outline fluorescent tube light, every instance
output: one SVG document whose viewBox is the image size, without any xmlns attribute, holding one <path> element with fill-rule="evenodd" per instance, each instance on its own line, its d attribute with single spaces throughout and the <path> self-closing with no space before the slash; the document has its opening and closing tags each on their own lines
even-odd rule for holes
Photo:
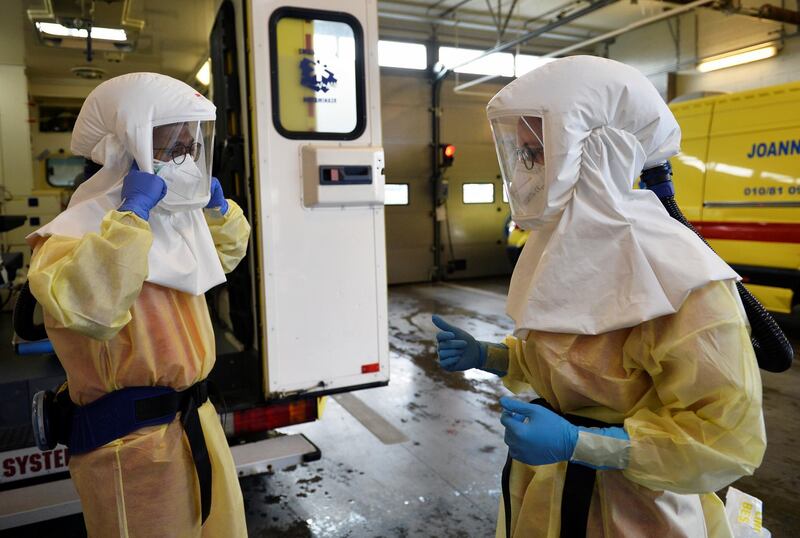
<svg viewBox="0 0 800 538">
<path fill-rule="evenodd" d="M 775 56 L 778 51 L 778 47 L 774 44 L 767 44 L 749 48 L 722 55 L 715 56 L 704 59 L 697 66 L 697 70 L 704 73 L 730 67 L 765 59 Z"/>
<path fill-rule="evenodd" d="M 39 22 L 34 23 L 41 33 L 53 36 L 62 37 L 69 37 L 87 39 L 88 33 L 86 29 L 69 28 L 57 23 Z M 127 36 L 125 30 L 121 29 L 98 27 L 92 27 L 92 38 L 95 39 L 111 41 L 127 41 Z"/>
</svg>

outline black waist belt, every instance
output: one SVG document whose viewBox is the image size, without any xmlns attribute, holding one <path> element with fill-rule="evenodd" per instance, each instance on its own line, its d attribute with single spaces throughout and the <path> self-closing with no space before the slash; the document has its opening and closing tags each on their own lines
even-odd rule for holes
<svg viewBox="0 0 800 538">
<path fill-rule="evenodd" d="M 561 514 L 560 537 L 565 538 L 585 537 L 589 513 L 596 475 L 596 469 L 568 461 L 561 500 Z M 512 460 L 509 454 L 502 472 L 502 481 L 503 503 L 505 514 L 506 537 L 511 538 L 511 512 L 510 479 Z M 530 402 L 546 408 L 556 413 L 576 426 L 587 427 L 608 427 L 613 425 L 600 421 L 575 415 L 563 414 L 555 410 L 544 399 L 540 398 Z"/>
<path fill-rule="evenodd" d="M 210 513 L 212 474 L 208 450 L 199 417 L 198 409 L 208 398 L 207 381 L 203 380 L 182 391 L 176 391 L 168 387 L 129 387 L 112 392 L 85 406 L 74 406 L 67 445 L 71 456 L 88 452 L 145 427 L 170 423 L 181 412 L 181 423 L 189 442 L 200 488 L 202 522 L 204 523 Z"/>
</svg>

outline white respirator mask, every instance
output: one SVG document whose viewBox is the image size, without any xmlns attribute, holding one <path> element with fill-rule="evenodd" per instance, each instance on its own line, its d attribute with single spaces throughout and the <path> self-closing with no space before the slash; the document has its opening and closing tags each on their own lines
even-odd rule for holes
<svg viewBox="0 0 800 538">
<path fill-rule="evenodd" d="M 169 212 L 186 211 L 205 207 L 208 203 L 210 196 L 210 178 L 208 174 L 203 172 L 192 158 L 186 158 L 180 165 L 172 161 L 166 162 L 153 160 L 153 172 L 163 178 L 167 187 L 167 193 L 157 206 Z"/>
<path fill-rule="evenodd" d="M 514 171 L 512 181 L 507 184 L 509 200 L 513 200 L 512 207 L 517 208 L 521 214 L 518 214 L 515 219 L 523 220 L 527 216 L 542 215 L 546 199 L 545 192 L 545 171 L 543 166 L 536 167 L 532 170 L 527 170 L 524 166 L 518 165 Z"/>
<path fill-rule="evenodd" d="M 153 130 L 153 172 L 163 178 L 167 187 L 167 194 L 157 205 L 155 209 L 170 213 L 188 211 L 204 208 L 208 203 L 210 195 L 212 155 L 214 126 L 214 120 L 184 121 L 155 126 Z"/>
</svg>

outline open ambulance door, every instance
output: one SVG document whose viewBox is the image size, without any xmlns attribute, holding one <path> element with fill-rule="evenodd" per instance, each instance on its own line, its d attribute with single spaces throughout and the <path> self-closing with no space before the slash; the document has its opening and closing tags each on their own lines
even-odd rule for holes
<svg viewBox="0 0 800 538">
<path fill-rule="evenodd" d="M 255 292 L 258 314 L 257 338 L 263 360 L 263 391 L 268 400 L 328 394 L 384 385 L 389 381 L 387 291 L 384 219 L 384 160 L 381 137 L 376 1 L 364 0 L 297 1 L 288 6 L 284 0 L 248 0 L 247 9 L 249 115 L 254 216 L 254 273 L 259 276 Z"/>
</svg>

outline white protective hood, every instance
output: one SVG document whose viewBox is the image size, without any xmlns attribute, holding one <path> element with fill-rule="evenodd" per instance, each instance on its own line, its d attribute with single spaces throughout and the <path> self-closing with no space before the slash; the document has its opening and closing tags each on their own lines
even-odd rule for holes
<svg viewBox="0 0 800 538">
<path fill-rule="evenodd" d="M 75 191 L 66 210 L 49 223 L 28 236 L 27 241 L 33 246 L 38 236 L 63 235 L 77 238 L 91 232 L 99 233 L 101 221 L 108 212 L 121 204 L 121 186 L 134 158 L 142 171 L 153 173 L 152 131 L 154 126 L 184 121 L 216 120 L 215 105 L 186 84 L 168 76 L 152 73 L 134 73 L 113 78 L 101 84 L 90 93 L 81 110 L 72 134 L 71 149 L 73 153 L 90 159 L 104 166 Z M 147 281 L 198 296 L 226 279 L 202 209 L 178 212 L 168 212 L 158 206 L 150 212 L 149 222 L 153 235 L 153 243 L 149 253 L 149 272 Z"/>
<path fill-rule="evenodd" d="M 669 216 L 654 192 L 632 189 L 641 171 L 679 153 L 681 132 L 676 120 L 653 85 L 636 69 L 614 61 L 592 56 L 575 56 L 548 63 L 506 85 L 487 105 L 489 120 L 504 116 L 539 116 L 543 118 L 546 202 L 542 216 L 523 250 L 512 277 L 506 311 L 514 319 L 518 336 L 526 329 L 575 334 L 597 334 L 635 325 L 677 311 L 691 291 L 714 281 L 739 278 L 733 270 L 687 228 Z"/>
</svg>

